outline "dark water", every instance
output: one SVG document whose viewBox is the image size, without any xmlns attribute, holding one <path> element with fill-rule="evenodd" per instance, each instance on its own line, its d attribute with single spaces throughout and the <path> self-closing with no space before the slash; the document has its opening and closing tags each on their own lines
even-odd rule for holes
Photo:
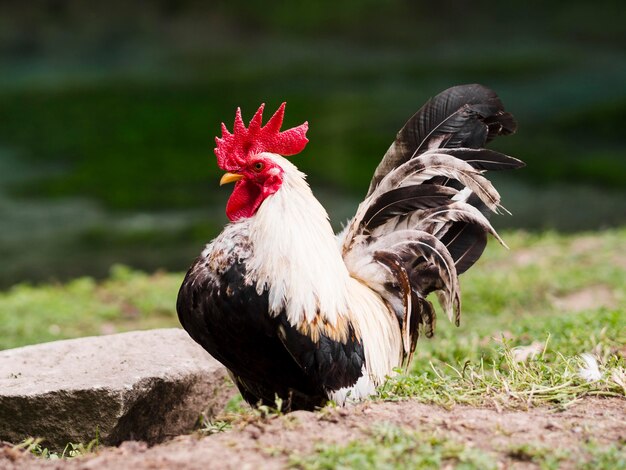
<svg viewBox="0 0 626 470">
<path fill-rule="evenodd" d="M 183 271 L 226 221 L 223 211 L 228 192 L 224 190 L 216 202 L 191 210 L 146 211 L 112 211 L 87 198 L 39 199 L 21 199 L 11 195 L 6 188 L 38 177 L 37 169 L 23 163 L 5 149 L 0 156 L 0 286 L 6 287 L 16 283 L 61 280 L 83 275 L 106 276 L 112 264 L 120 263 L 151 271 L 158 269 Z M 499 177 L 496 182 L 505 206 L 514 215 L 493 217 L 493 223 L 497 229 L 520 228 L 533 230 L 556 229 L 569 231 L 592 230 L 624 224 L 626 190 L 602 190 L 590 186 L 561 184 L 555 185 L 530 184 L 521 179 Z M 327 209 L 336 228 L 353 215 L 360 198 L 357 194 L 314 186 L 314 192 Z"/>
<path fill-rule="evenodd" d="M 613 1 L 601 6 L 574 0 L 565 11 L 557 5 L 521 6 L 516 15 L 494 2 L 463 7 L 415 2 L 335 2 L 332 18 L 313 4 L 281 5 L 279 15 L 264 2 L 160 2 L 139 7 L 119 1 L 83 9 L 81 1 L 46 2 L 45 9 L 22 3 L 0 5 L 0 286 L 85 275 L 105 276 L 115 262 L 147 270 L 164 269 L 182 271 L 226 222 L 223 210 L 229 189 L 216 187 L 217 170 L 211 153 L 213 137 L 221 120 L 231 123 L 235 106 L 242 105 L 249 116 L 259 103 L 289 101 L 288 116 L 311 121 L 310 144 L 305 157 L 295 163 L 309 175 L 312 186 L 337 228 L 354 213 L 374 167 L 400 125 L 429 97 L 453 84 L 481 82 L 495 89 L 520 122 L 518 135 L 494 143 L 498 149 L 527 161 L 528 168 L 512 174 L 494 176 L 504 204 L 514 215 L 493 218 L 495 228 L 552 229 L 568 231 L 593 230 L 626 224 L 626 55 L 623 49 L 625 9 Z"/>
</svg>

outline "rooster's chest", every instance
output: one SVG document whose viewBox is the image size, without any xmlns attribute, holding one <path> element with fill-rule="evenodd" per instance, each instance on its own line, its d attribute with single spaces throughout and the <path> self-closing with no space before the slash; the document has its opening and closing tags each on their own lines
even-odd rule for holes
<svg viewBox="0 0 626 470">
<path fill-rule="evenodd" d="M 235 224 L 237 230 L 227 229 L 210 244 L 205 249 L 189 270 L 179 293 L 177 308 L 181 322 L 190 335 L 214 356 L 232 370 L 253 359 L 258 360 L 259 353 L 267 347 L 271 337 L 275 336 L 276 320 L 268 315 L 268 294 L 266 289 L 257 290 L 257 284 L 248 276 L 247 267 L 253 249 L 247 230 L 240 224 Z"/>
</svg>

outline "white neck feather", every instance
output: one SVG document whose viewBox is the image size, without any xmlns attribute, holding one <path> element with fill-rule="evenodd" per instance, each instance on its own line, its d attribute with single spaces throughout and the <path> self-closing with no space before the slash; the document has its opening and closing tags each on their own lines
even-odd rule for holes
<svg viewBox="0 0 626 470">
<path fill-rule="evenodd" d="M 264 155 L 273 159 L 284 169 L 282 186 L 274 195 L 270 196 L 262 203 L 255 216 L 250 219 L 249 232 L 255 255 L 247 260 L 248 277 L 256 282 L 259 293 L 267 287 L 269 291 L 269 309 L 271 314 L 278 314 L 284 307 L 291 325 L 312 321 L 319 314 L 335 326 L 339 315 L 347 314 L 348 306 L 348 286 L 351 281 L 348 271 L 343 261 L 325 210 L 313 195 L 303 173 L 287 160 L 275 154 Z"/>
<path fill-rule="evenodd" d="M 355 399 L 374 393 L 375 386 L 381 384 L 402 361 L 402 342 L 397 321 L 378 294 L 351 276 L 342 258 L 341 251 L 324 208 L 314 197 L 302 173 L 291 163 L 279 155 L 265 154 L 277 161 L 284 171 L 282 187 L 263 202 L 255 215 L 246 221 L 255 256 L 246 259 L 248 282 L 256 282 L 259 295 L 266 287 L 269 291 L 269 314 L 278 315 L 284 308 L 290 324 L 297 326 L 320 317 L 336 327 L 338 319 L 347 317 L 363 342 L 366 364 L 363 377 L 353 386 L 336 392 L 332 397 L 342 403 L 348 395 Z"/>
</svg>

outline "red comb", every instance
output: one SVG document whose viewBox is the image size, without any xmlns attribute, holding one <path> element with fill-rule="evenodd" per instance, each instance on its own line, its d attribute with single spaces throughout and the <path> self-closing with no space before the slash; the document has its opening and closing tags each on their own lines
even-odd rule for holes
<svg viewBox="0 0 626 470">
<path fill-rule="evenodd" d="M 222 138 L 216 137 L 217 146 L 214 150 L 218 160 L 218 165 L 225 170 L 236 170 L 245 164 L 251 155 L 263 152 L 270 152 L 286 156 L 297 154 L 302 151 L 308 142 L 306 135 L 308 128 L 308 122 L 303 123 L 299 126 L 280 132 L 280 128 L 284 118 L 285 102 L 278 109 L 265 125 L 261 128 L 264 104 L 261 105 L 251 120 L 247 129 L 243 121 L 240 108 L 237 108 L 234 124 L 233 133 L 229 132 L 224 123 L 222 123 Z"/>
</svg>

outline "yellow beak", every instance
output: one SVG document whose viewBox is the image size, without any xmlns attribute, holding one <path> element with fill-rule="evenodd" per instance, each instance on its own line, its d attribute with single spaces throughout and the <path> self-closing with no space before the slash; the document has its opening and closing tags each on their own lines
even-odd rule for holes
<svg viewBox="0 0 626 470">
<path fill-rule="evenodd" d="M 224 185 L 225 184 L 235 182 L 243 178 L 243 175 L 234 173 L 225 173 L 220 180 L 220 186 Z"/>
</svg>

